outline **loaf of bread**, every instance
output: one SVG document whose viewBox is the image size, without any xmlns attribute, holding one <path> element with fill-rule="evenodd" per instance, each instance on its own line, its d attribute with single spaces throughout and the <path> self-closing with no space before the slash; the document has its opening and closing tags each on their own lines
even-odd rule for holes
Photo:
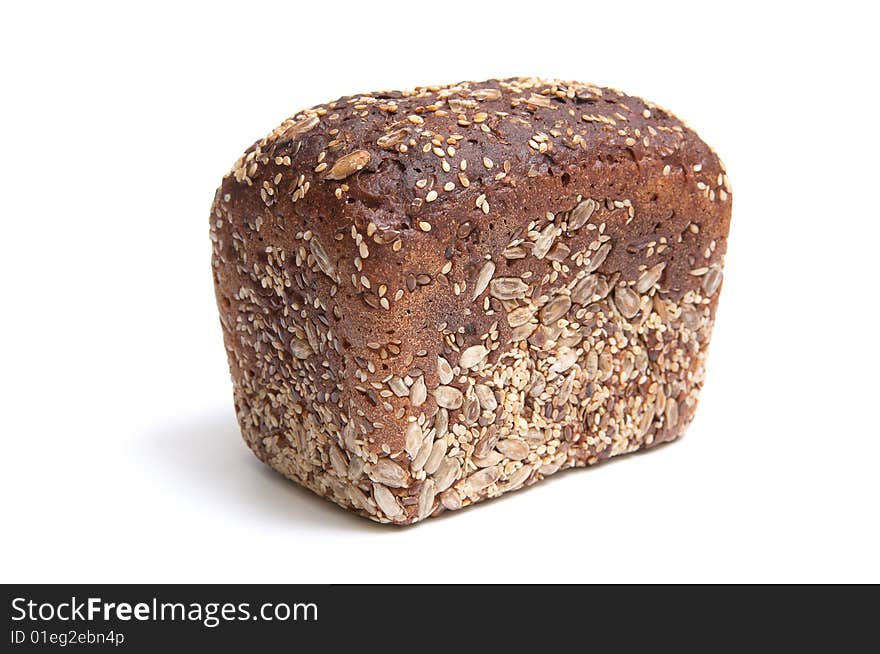
<svg viewBox="0 0 880 654">
<path fill-rule="evenodd" d="M 234 389 L 235 407 L 245 441 L 260 460 L 323 497 L 381 523 L 407 524 L 528 486 L 562 469 L 590 464 L 678 438 L 694 417 L 719 293 L 732 201 L 725 169 L 713 151 L 668 111 L 636 97 L 583 83 L 520 78 L 354 95 L 297 113 L 247 150 L 217 190 L 211 217 L 214 281 Z"/>
</svg>

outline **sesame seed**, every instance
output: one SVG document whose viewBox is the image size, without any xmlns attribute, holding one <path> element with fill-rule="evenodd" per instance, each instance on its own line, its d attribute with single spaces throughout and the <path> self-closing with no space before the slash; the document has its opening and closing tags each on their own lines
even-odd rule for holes
<svg viewBox="0 0 880 654">
<path fill-rule="evenodd" d="M 427 193 L 425 200 L 427 202 L 432 202 L 437 199 L 438 195 L 438 193 L 434 190 L 432 190 Z"/>
<path fill-rule="evenodd" d="M 431 231 L 431 224 L 425 221 L 419 221 L 418 225 L 421 231 L 427 232 Z"/>
</svg>

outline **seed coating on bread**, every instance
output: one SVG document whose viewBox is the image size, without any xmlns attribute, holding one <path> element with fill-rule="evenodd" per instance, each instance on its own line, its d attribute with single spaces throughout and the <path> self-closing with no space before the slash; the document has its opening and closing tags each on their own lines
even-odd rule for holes
<svg viewBox="0 0 880 654">
<path fill-rule="evenodd" d="M 245 152 L 217 190 L 211 216 L 214 281 L 234 387 L 236 411 L 245 441 L 261 460 L 322 496 L 379 522 L 406 524 L 532 484 L 561 469 L 585 465 L 678 438 L 694 416 L 720 288 L 731 206 L 730 187 L 721 161 L 691 130 L 662 108 L 621 92 L 582 83 L 520 78 L 351 96 L 295 114 Z"/>
</svg>

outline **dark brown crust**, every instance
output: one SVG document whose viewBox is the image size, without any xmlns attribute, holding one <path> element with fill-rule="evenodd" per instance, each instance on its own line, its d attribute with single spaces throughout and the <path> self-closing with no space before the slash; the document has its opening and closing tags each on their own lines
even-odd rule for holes
<svg viewBox="0 0 880 654">
<path fill-rule="evenodd" d="M 279 437 L 296 449 L 289 412 L 313 415 L 311 422 L 345 450 L 343 432 L 349 422 L 360 423 L 368 459 L 387 455 L 399 462 L 404 449 L 406 424 L 415 417 L 407 396 L 382 397 L 375 387 L 391 376 L 410 379 L 422 372 L 427 389 L 439 387 L 437 356 L 445 356 L 454 367 L 461 352 L 495 334 L 494 343 L 509 344 L 515 330 L 504 317 L 511 306 L 483 291 L 473 300 L 474 283 L 488 258 L 496 264 L 495 277 L 543 280 L 555 265 L 528 253 L 535 245 L 526 230 L 532 221 L 540 232 L 549 213 L 560 217 L 588 197 L 598 199 L 595 215 L 613 247 L 596 272 L 613 284 L 635 284 L 647 268 L 664 263 L 658 286 L 649 292 L 676 307 L 705 291 L 708 271 L 719 276 L 725 250 L 731 203 L 725 172 L 717 156 L 690 130 L 666 111 L 635 97 L 587 85 L 536 80 L 492 81 L 343 98 L 293 117 L 247 151 L 217 192 L 214 209 L 215 279 L 239 410 L 248 442 L 264 461 L 277 457 Z M 699 382 L 682 391 L 683 416 L 671 426 L 658 424 L 654 443 L 677 438 L 691 418 Z M 552 279 L 529 286 L 528 295 L 539 306 L 579 270 L 563 260 Z M 253 422 L 254 407 L 241 404 L 274 392 L 289 395 L 272 417 L 271 400 L 261 411 L 260 425 Z M 587 249 L 598 232 L 567 230 L 565 245 L 572 254 Z M 717 288 L 696 306 L 703 307 L 707 340 L 718 297 Z M 278 351 L 290 352 L 296 339 L 310 343 L 305 358 L 273 360 Z M 312 397 L 303 397 L 287 383 L 295 376 L 306 376 Z M 521 237 L 527 256 L 509 261 L 502 253 Z M 241 331 L 242 321 L 256 317 L 275 327 Z M 273 463 L 287 474 L 330 496 L 321 484 Z M 407 129 L 405 141 L 381 148 L 382 138 Z M 288 257 L 284 263 L 267 261 L 267 247 Z M 455 335 L 453 349 L 438 336 L 444 326 Z M 505 347 L 496 347 L 485 360 L 497 366 Z M 609 449 L 582 455 L 583 463 L 609 455 Z M 417 519 L 406 499 L 399 497 L 408 522 Z M 315 470 L 327 470 L 329 458 L 318 453 Z M 422 411 L 437 413 L 430 394 Z M 250 302 L 240 294 L 242 286 L 250 289 Z M 315 259 L 326 251 L 324 268 Z M 282 373 L 286 361 L 296 365 Z M 256 263 L 269 268 L 249 270 Z"/>
</svg>

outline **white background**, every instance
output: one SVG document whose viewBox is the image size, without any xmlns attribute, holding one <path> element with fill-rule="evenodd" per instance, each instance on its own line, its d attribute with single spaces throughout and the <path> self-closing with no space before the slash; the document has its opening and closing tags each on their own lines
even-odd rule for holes
<svg viewBox="0 0 880 654">
<path fill-rule="evenodd" d="M 854 2 L 740 8 L 744 3 L 567 4 L 510 2 L 502 3 L 237 3 L 61 4 L 13 3 L 4 10 L 0 36 L 2 63 L 2 256 L 2 438 L 0 580 L 133 582 L 582 581 L 880 581 L 878 378 L 878 105 L 875 22 Z M 684 441 L 590 469 L 567 472 L 525 491 L 407 529 L 385 527 L 354 517 L 277 476 L 253 457 L 239 438 L 211 282 L 207 217 L 215 186 L 241 152 L 292 112 L 352 92 L 513 75 L 553 76 L 611 85 L 667 106 L 690 124 L 723 156 L 734 187 L 734 211 L 725 279 L 702 404 Z"/>
</svg>

